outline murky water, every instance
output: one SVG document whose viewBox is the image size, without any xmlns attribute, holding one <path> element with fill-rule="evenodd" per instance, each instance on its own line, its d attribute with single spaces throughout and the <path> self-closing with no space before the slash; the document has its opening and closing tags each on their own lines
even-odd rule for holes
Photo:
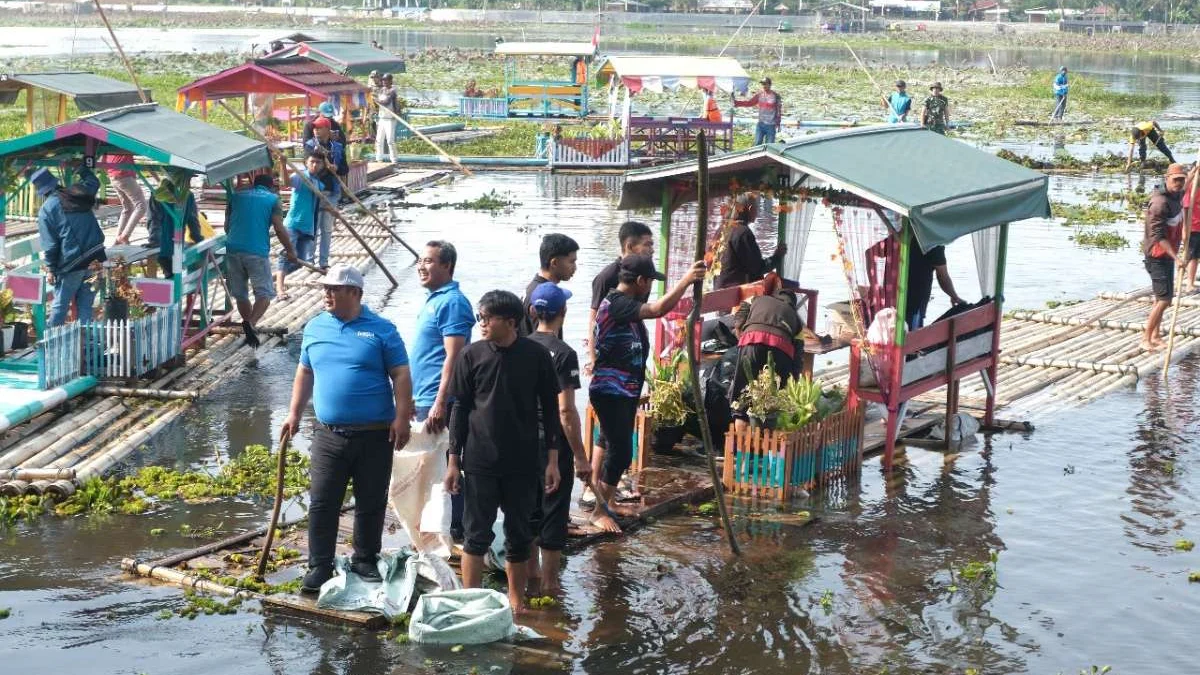
<svg viewBox="0 0 1200 675">
<path fill-rule="evenodd" d="M 809 509 L 817 520 L 805 527 L 781 523 L 768 505 L 740 508 L 745 556 L 731 559 L 713 519 L 685 515 L 664 519 L 635 534 L 568 557 L 564 604 L 532 621 L 576 673 L 942 673 L 1074 673 L 1093 665 L 1114 665 L 1116 673 L 1190 673 L 1195 585 L 1188 586 L 1187 573 L 1200 568 L 1200 552 L 1175 551 L 1175 539 L 1199 537 L 1200 501 L 1191 486 L 1200 466 L 1188 450 L 1200 441 L 1195 398 L 1200 366 L 1187 360 L 1166 387 L 1155 380 L 1053 419 L 1040 420 L 1035 434 L 997 436 L 953 456 L 913 449 L 908 464 L 888 478 L 876 460 L 867 462 L 861 482 L 792 509 Z M 0 606 L 14 609 L 0 636 L 5 672 L 186 673 L 316 673 L 419 672 L 444 661 L 444 672 L 562 672 L 554 660 L 505 647 L 469 648 L 461 653 L 389 643 L 378 636 L 254 614 L 159 620 L 159 613 L 181 605 L 179 590 L 128 582 L 118 572 L 121 557 L 155 558 L 198 543 L 177 534 L 180 524 L 237 532 L 264 523 L 270 505 L 246 499 L 195 506 L 179 505 L 142 517 L 47 518 L 0 536 Z M 566 339 L 580 347 L 589 279 L 613 257 L 616 228 L 626 216 L 612 206 L 619 178 L 508 173 L 477 176 L 412 196 L 415 201 L 459 201 L 495 189 L 521 204 L 506 214 L 410 209 L 399 228 L 414 246 L 433 238 L 448 238 L 460 248 L 459 279 L 472 298 L 496 287 L 520 290 L 536 269 L 536 244 L 546 231 L 567 232 L 583 245 Z M 269 443 L 284 414 L 296 356 L 295 344 L 269 352 L 163 434 L 137 462 L 210 468 L 247 443 Z M 1135 251 L 1087 251 L 1068 241 L 1069 228 L 1033 220 L 1012 228 L 1008 306 L 1040 307 L 1044 300 L 1145 285 Z M 369 299 L 408 336 L 422 296 L 405 252 L 396 246 L 385 257 L 402 283 L 392 292 L 374 272 Z M 801 279 L 831 301 L 844 295 L 844 281 L 833 261 L 832 224 L 816 218 Z M 948 251 L 959 292 L 974 296 L 970 245 L 957 243 Z M 1094 189 L 1121 189 L 1107 180 L 1054 178 L 1054 198 L 1079 198 Z M 965 566 L 986 561 L 997 551 L 997 587 L 962 579 Z"/>
</svg>

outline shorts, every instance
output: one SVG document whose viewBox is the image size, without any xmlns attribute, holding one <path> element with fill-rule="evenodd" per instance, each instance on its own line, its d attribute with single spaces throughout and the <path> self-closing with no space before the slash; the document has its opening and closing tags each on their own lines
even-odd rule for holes
<svg viewBox="0 0 1200 675">
<path fill-rule="evenodd" d="M 486 554 L 495 538 L 494 527 L 498 508 L 504 512 L 505 556 L 506 563 L 523 563 L 529 559 L 533 540 L 532 517 L 538 503 L 541 481 L 537 475 L 525 474 L 499 476 L 465 473 L 462 482 L 462 491 L 464 503 L 463 525 L 464 533 L 464 549 L 467 554 L 481 556 Z"/>
<path fill-rule="evenodd" d="M 591 394 L 590 401 L 607 443 L 601 475 L 601 479 L 607 485 L 616 486 L 627 469 L 631 466 L 633 458 L 633 435 L 639 399 L 635 397 L 629 397 L 607 394 Z"/>
<path fill-rule="evenodd" d="M 560 450 L 558 454 L 558 467 L 560 475 L 559 487 L 554 493 L 546 494 L 543 488 L 538 490 L 539 502 L 531 519 L 533 533 L 539 538 L 539 548 L 551 551 L 560 551 L 565 547 L 570 518 L 571 501 L 574 479 L 574 462 L 572 452 Z M 540 486 L 544 487 L 544 472 Z M 542 455 L 544 463 L 546 455 Z"/>
<path fill-rule="evenodd" d="M 226 256 L 226 275 L 230 295 L 236 300 L 249 301 L 249 287 L 253 288 L 255 299 L 274 299 L 275 293 L 268 257 L 241 252 L 228 252 Z"/>
<path fill-rule="evenodd" d="M 1171 257 L 1148 257 L 1144 259 L 1145 267 L 1150 276 L 1154 295 L 1156 300 L 1169 302 L 1173 299 L 1174 285 L 1175 263 Z"/>
<path fill-rule="evenodd" d="M 795 375 L 795 361 L 778 348 L 760 344 L 753 344 L 740 347 L 739 360 L 731 381 L 728 396 L 734 419 L 747 419 L 746 413 L 741 410 L 738 401 L 749 382 L 766 368 L 770 359 L 781 384 L 789 381 Z"/>
<path fill-rule="evenodd" d="M 1200 259 L 1200 232 L 1192 231 L 1188 238 L 1188 245 L 1187 256 L 1189 260 L 1193 260 Z"/>
</svg>

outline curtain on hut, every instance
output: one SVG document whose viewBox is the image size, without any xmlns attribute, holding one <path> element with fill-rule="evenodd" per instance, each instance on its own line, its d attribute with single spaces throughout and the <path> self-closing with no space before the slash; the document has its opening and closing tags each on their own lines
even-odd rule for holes
<svg viewBox="0 0 1200 675">
<path fill-rule="evenodd" d="M 799 281 L 801 280 L 801 274 L 813 217 L 819 205 L 815 202 L 805 201 L 799 201 L 793 205 L 793 210 L 787 214 L 785 240 L 787 251 L 783 261 L 781 273 L 784 278 Z"/>
<path fill-rule="evenodd" d="M 995 286 L 999 252 L 1000 226 L 998 225 L 972 233 L 972 241 L 976 258 L 978 279 L 981 296 L 995 297 Z"/>
</svg>

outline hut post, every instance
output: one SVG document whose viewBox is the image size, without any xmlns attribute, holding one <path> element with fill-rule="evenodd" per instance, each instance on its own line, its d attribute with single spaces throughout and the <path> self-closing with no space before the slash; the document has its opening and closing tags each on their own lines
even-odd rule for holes
<svg viewBox="0 0 1200 675">
<path fill-rule="evenodd" d="M 993 362 L 986 370 L 986 377 L 990 385 L 986 393 L 986 398 L 984 423 L 990 426 L 994 424 L 994 417 L 998 383 L 998 363 L 1000 347 L 1000 336 L 1003 317 L 1003 299 L 1009 223 L 1001 223 L 998 241 L 997 264 L 993 302 L 995 309 L 995 320 L 992 341 Z"/>
<path fill-rule="evenodd" d="M 176 303 L 181 302 L 183 297 L 184 279 L 184 257 L 183 236 L 185 227 L 186 197 L 183 205 L 174 202 L 169 209 L 165 210 L 171 222 L 173 244 L 171 262 L 172 279 L 174 287 L 173 292 Z M 160 231 L 160 242 L 163 235 Z M 203 286 L 203 280 L 198 285 Z M 178 191 L 180 186 L 175 186 Z"/>
<path fill-rule="evenodd" d="M 57 110 L 56 125 L 65 123 L 67 120 L 67 96 L 59 93 Z"/>
<path fill-rule="evenodd" d="M 26 96 L 26 133 L 31 135 L 34 131 L 34 113 L 35 109 L 33 97 L 34 97 L 34 90 L 32 86 L 28 86 L 24 89 Z"/>
<path fill-rule="evenodd" d="M 4 190 L 0 190 L 0 266 L 6 261 L 6 219 L 7 195 Z"/>
<path fill-rule="evenodd" d="M 661 210 L 660 227 L 661 244 L 659 251 L 658 269 L 665 274 L 669 263 L 669 252 L 671 228 L 671 188 L 668 182 L 664 182 Z M 658 293 L 661 297 L 666 291 L 666 281 L 657 281 Z M 693 301 L 699 302 L 698 298 Z"/>
<path fill-rule="evenodd" d="M 913 243 L 911 221 L 905 216 L 901 222 L 901 230 L 899 236 L 897 294 L 895 303 L 896 311 L 896 320 L 894 345 L 880 347 L 886 352 L 882 357 L 890 364 L 889 375 L 890 380 L 886 393 L 887 405 L 884 457 L 884 466 L 888 468 L 892 466 L 900 421 L 899 413 L 901 404 L 900 395 L 904 362 L 903 355 L 907 329 L 906 318 L 908 309 L 906 305 L 907 282 L 910 248 Z"/>
</svg>

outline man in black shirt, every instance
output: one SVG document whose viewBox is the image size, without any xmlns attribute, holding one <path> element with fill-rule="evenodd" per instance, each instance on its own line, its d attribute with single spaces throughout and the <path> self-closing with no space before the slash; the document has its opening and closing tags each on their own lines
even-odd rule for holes
<svg viewBox="0 0 1200 675">
<path fill-rule="evenodd" d="M 504 511 L 505 552 L 508 594 L 514 615 L 521 614 L 532 540 L 531 517 L 538 504 L 543 472 L 538 450 L 540 421 L 548 455 L 544 473 L 544 491 L 550 494 L 559 488 L 558 453 L 562 440 L 557 410 L 559 389 L 550 354 L 535 342 L 518 336 L 516 326 L 522 318 L 520 299 L 509 291 L 495 290 L 484 295 L 479 302 L 477 319 L 482 339 L 463 348 L 454 367 L 450 392 L 453 401 L 449 430 L 449 461 L 443 485 L 448 493 L 457 494 L 461 488 L 464 499 L 464 553 L 461 565 L 464 586 L 472 588 L 481 587 L 484 556 L 494 540 L 493 528 L 498 508 Z"/>
<path fill-rule="evenodd" d="M 559 283 L 568 281 L 576 274 L 578 243 L 570 237 L 559 233 L 550 233 L 543 238 L 539 249 L 540 269 L 527 286 L 523 301 L 524 318 L 518 326 L 520 335 L 527 336 L 533 333 L 537 329 L 536 319 L 530 310 L 530 299 L 538 286 L 546 282 Z M 557 335 L 561 340 L 562 334 L 560 329 Z"/>
<path fill-rule="evenodd" d="M 957 294 L 948 271 L 944 246 L 936 246 L 924 254 L 914 240 L 909 249 L 905 318 L 909 331 L 920 329 L 924 324 L 927 307 L 931 297 L 933 279 L 936 274 L 939 286 L 948 295 L 953 305 L 966 304 Z"/>
<path fill-rule="evenodd" d="M 546 348 L 552 358 L 559 386 L 558 409 L 563 434 L 557 457 L 560 482 L 557 490 L 542 495 L 540 507 L 533 520 L 535 536 L 539 538 L 540 560 L 536 552 L 529 560 L 529 595 L 555 594 L 561 589 L 560 580 L 561 552 L 565 545 L 570 518 L 570 502 L 573 486 L 572 473 L 588 484 L 592 469 L 584 453 L 579 413 L 575 401 L 575 393 L 580 387 L 578 354 L 560 338 L 570 292 L 554 283 L 545 283 L 536 287 L 528 300 L 538 321 L 537 330 L 528 337 Z M 541 446 L 544 462 L 548 460 L 545 442 Z"/>
<path fill-rule="evenodd" d="M 764 259 L 754 233 L 749 225 L 757 219 L 757 197 L 750 194 L 742 194 L 735 200 L 734 224 L 728 235 L 720 257 L 720 270 L 714 283 L 714 288 L 718 289 L 750 283 L 763 279 L 767 272 L 779 268 L 787 249 L 785 244 L 780 243 L 771 257 Z"/>
</svg>

